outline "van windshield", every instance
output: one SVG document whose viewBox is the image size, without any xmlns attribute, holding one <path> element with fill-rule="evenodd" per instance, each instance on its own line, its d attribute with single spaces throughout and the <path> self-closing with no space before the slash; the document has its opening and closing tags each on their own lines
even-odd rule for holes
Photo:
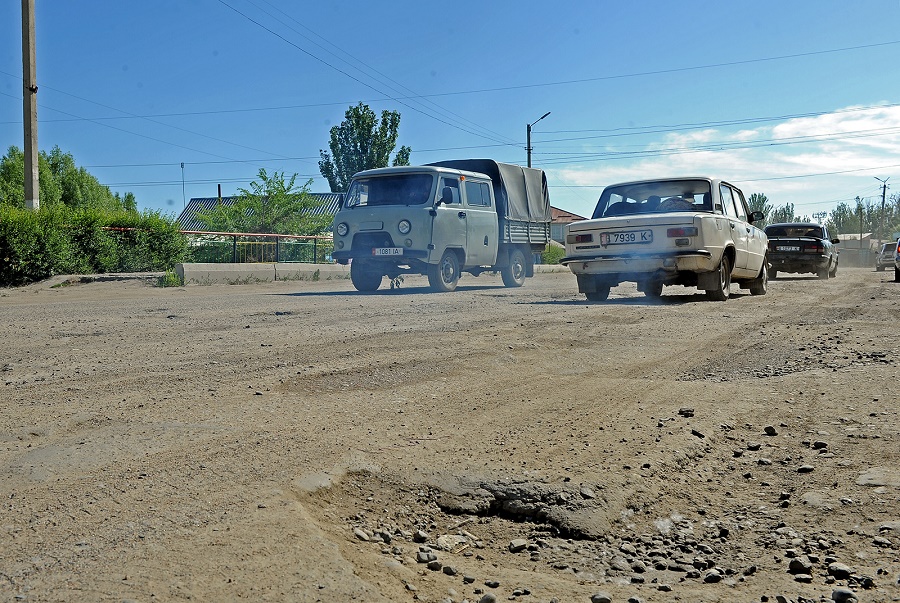
<svg viewBox="0 0 900 603">
<path fill-rule="evenodd" d="M 363 206 L 410 205 L 420 205 L 428 203 L 434 199 L 433 192 L 434 175 L 429 173 L 419 174 L 399 174 L 356 179 L 352 182 L 345 201 L 346 207 Z"/>
</svg>

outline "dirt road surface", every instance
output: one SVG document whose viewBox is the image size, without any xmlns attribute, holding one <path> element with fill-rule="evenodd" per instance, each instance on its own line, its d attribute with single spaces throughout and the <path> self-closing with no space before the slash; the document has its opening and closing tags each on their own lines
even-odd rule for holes
<svg viewBox="0 0 900 603">
<path fill-rule="evenodd" d="M 617 602 L 900 601 L 900 285 L 871 269 L 844 269 L 831 281 L 804 276 L 779 278 L 761 298 L 737 290 L 727 303 L 708 302 L 694 289 L 668 288 L 656 304 L 624 285 L 605 303 L 585 302 L 569 273 L 539 274 L 520 289 L 503 289 L 498 276 L 465 277 L 454 294 L 429 294 L 424 280 L 408 278 L 399 289 L 359 295 L 347 280 L 158 288 L 149 280 L 100 281 L 52 287 L 55 281 L 0 292 L 0 595 L 3 601 L 424 601 Z"/>
</svg>

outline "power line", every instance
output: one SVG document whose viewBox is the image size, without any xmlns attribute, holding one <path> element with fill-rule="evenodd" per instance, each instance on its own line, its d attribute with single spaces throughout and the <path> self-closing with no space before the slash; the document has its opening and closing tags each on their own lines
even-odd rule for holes
<svg viewBox="0 0 900 603">
<path fill-rule="evenodd" d="M 495 132 L 425 98 L 406 86 L 363 61 L 317 33 L 313 30 L 305 26 L 293 17 L 265 0 L 261 0 L 266 4 L 274 9 L 323 42 L 380 77 L 382 83 L 392 90 L 401 94 L 412 93 L 407 99 L 423 100 L 443 114 L 452 116 L 485 132 L 510 141 L 505 135 Z M 288 25 L 267 11 L 261 8 L 251 0 L 246 1 L 274 19 L 281 24 L 327 53 L 342 61 L 359 72 L 378 81 L 378 79 L 332 52 L 326 47 Z M 400 91 L 405 89 L 405 93 Z"/>
<path fill-rule="evenodd" d="M 142 134 L 90 119 L 81 117 L 65 111 L 44 105 L 41 105 L 42 108 L 81 119 L 101 126 L 110 129 L 142 138 L 163 144 L 218 158 L 231 161 L 243 163 L 250 163 L 246 161 L 234 159 L 206 151 L 201 150 Z M 1 91 L 0 95 L 7 96 L 12 96 Z"/>
<path fill-rule="evenodd" d="M 266 31 L 313 59 L 366 87 L 388 97 L 392 100 L 416 112 L 453 128 L 478 137 L 488 139 L 498 143 L 504 142 L 486 135 L 475 132 L 450 122 L 400 100 L 394 96 L 386 93 L 375 86 L 362 80 L 303 48 L 285 37 L 222 0 L 218 0 L 219 3 Z"/>
</svg>

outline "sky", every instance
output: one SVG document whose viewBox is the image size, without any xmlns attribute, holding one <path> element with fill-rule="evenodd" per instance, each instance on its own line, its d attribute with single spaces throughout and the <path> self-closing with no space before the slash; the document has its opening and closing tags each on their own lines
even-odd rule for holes
<svg viewBox="0 0 900 603">
<path fill-rule="evenodd" d="M 831 212 L 839 203 L 880 203 L 885 179 L 889 197 L 900 185 L 900 0 L 759 0 L 751 3 L 710 0 L 571 1 L 556 3 L 515 0 L 437 2 L 424 0 L 298 2 L 283 0 L 184 0 L 67 2 L 36 0 L 39 148 L 48 151 L 56 145 L 116 193 L 133 192 L 139 208 L 177 215 L 189 198 L 232 194 L 254 181 L 260 169 L 294 175 L 313 192 L 330 191 L 318 168 L 319 151 L 328 149 L 329 129 L 343 121 L 345 110 L 359 102 L 401 114 L 398 144 L 412 147 L 411 164 L 459 158 L 487 158 L 526 165 L 526 125 L 532 122 L 532 166 L 546 170 L 552 205 L 588 217 L 604 185 L 636 179 L 701 175 L 728 179 L 748 195 L 762 192 L 775 207 L 792 202 L 799 217 Z M 0 2 L 0 151 L 23 146 L 21 2 Z"/>
</svg>

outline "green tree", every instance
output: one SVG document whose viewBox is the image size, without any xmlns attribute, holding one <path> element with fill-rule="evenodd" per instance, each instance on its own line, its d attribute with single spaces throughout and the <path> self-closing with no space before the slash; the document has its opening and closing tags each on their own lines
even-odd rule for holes
<svg viewBox="0 0 900 603">
<path fill-rule="evenodd" d="M 85 169 L 76 165 L 72 155 L 61 151 L 57 145 L 48 153 L 43 151 L 39 152 L 39 201 L 41 207 L 54 207 L 58 205 L 64 205 L 71 208 L 86 208 L 110 211 L 138 211 L 133 194 L 127 192 L 124 199 L 113 193 Z M 14 146 L 10 146 L 6 155 L 0 158 L 0 204 L 16 207 L 24 207 L 24 153 Z"/>
<path fill-rule="evenodd" d="M 762 193 L 752 193 L 748 199 L 748 204 L 751 211 L 761 211 L 767 218 L 772 210 L 772 205 L 769 203 L 766 195 Z"/>
<path fill-rule="evenodd" d="M 0 158 L 0 205 L 7 205 L 13 207 L 25 208 L 25 166 L 24 153 L 15 146 L 9 146 L 7 154 Z M 41 152 L 38 157 L 39 169 L 39 201 L 41 206 L 53 207 L 59 204 L 62 196 L 62 192 L 58 181 L 54 176 L 45 153 Z"/>
<path fill-rule="evenodd" d="M 331 153 L 320 149 L 319 170 L 328 181 L 332 192 L 342 192 L 347 190 L 353 174 L 363 170 L 389 166 L 390 153 L 394 150 L 399 132 L 400 114 L 396 111 L 382 111 L 380 123 L 375 113 L 365 104 L 361 102 L 345 111 L 345 120 L 338 126 L 331 127 L 329 146 Z M 411 149 L 406 146 L 401 146 L 394 158 L 392 165 L 409 165 Z"/>
<path fill-rule="evenodd" d="M 284 173 L 275 171 L 270 176 L 264 168 L 258 171 L 258 181 L 252 181 L 249 189 L 241 188 L 232 205 L 221 204 L 210 210 L 199 212 L 195 215 L 210 231 L 278 234 L 315 235 L 325 232 L 333 220 L 333 214 L 323 214 L 319 210 L 324 202 L 309 194 L 312 178 L 299 188 L 295 188 L 296 173 L 286 182 Z"/>
<path fill-rule="evenodd" d="M 785 205 L 773 208 L 771 212 L 771 219 L 768 223 L 773 223 L 792 222 L 799 221 L 799 218 L 794 215 L 794 205 L 791 203 L 786 203 Z"/>
<path fill-rule="evenodd" d="M 760 228 L 764 227 L 768 222 L 768 218 L 772 210 L 772 205 L 769 203 L 766 195 L 761 193 L 752 193 L 748 199 L 749 208 L 751 212 L 758 211 L 762 212 L 764 216 L 763 220 L 755 225 Z"/>
</svg>

